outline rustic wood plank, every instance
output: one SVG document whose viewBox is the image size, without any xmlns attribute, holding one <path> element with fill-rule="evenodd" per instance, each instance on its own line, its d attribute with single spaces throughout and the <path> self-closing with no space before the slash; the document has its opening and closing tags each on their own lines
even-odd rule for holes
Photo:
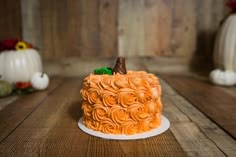
<svg viewBox="0 0 236 157">
<path fill-rule="evenodd" d="M 134 56 L 141 55 L 142 57 L 144 50 L 144 22 L 143 18 L 144 18 L 143 10 L 144 4 L 144 0 L 128 0 L 130 1 L 125 0 L 121 0 L 119 1 L 118 20 L 118 32 L 119 30 L 118 39 L 118 55 L 125 56 Z"/>
<path fill-rule="evenodd" d="M 220 149 L 216 147 L 212 141 L 207 138 L 206 137 L 199 129 L 194 123 L 190 122 L 184 122 L 186 123 L 182 123 L 178 124 L 176 123 L 172 125 L 172 129 L 176 138 L 181 145 L 184 150 L 187 154 L 188 156 L 195 157 L 203 157 L 208 156 L 221 157 L 226 156 Z"/>
<path fill-rule="evenodd" d="M 171 95 L 170 100 L 172 103 L 174 105 L 182 112 L 191 119 L 206 137 L 208 139 L 212 141 L 224 154 L 228 156 L 232 156 L 232 157 L 236 155 L 236 141 L 229 135 L 223 130 L 209 119 L 202 113 L 198 110 L 184 98 L 178 95 L 174 96 L 172 96 Z"/>
<path fill-rule="evenodd" d="M 68 58 L 62 58 L 54 60 L 47 60 L 43 62 L 44 67 L 44 71 L 52 76 L 70 76 L 70 77 L 87 75 L 92 72 L 95 68 L 108 66 L 113 67 L 115 63 L 116 59 L 116 57 L 108 58 L 104 58 L 90 57 L 86 58 L 74 57 L 70 57 Z M 180 74 L 188 73 L 190 69 L 189 66 L 190 62 L 185 59 L 180 58 L 160 57 L 156 58 L 152 57 L 142 57 L 144 58 L 136 57 L 126 57 L 126 68 L 129 70 L 147 70 L 156 73 L 178 73 L 176 74 L 182 73 Z"/>
<path fill-rule="evenodd" d="M 136 157 L 142 157 L 146 156 L 150 157 L 159 156 L 163 157 L 172 156 L 176 156 L 181 157 L 186 155 L 179 146 L 170 130 L 169 130 L 161 135 L 146 139 L 140 140 L 116 141 L 118 140 L 105 140 L 100 138 L 94 137 L 90 137 L 89 139 L 89 143 L 86 156 L 97 156 L 108 157 L 112 156 L 117 157 L 123 156 Z"/>
<path fill-rule="evenodd" d="M 225 18 L 229 11 L 225 4 L 226 1 L 222 0 L 223 1 L 219 1 L 211 0 L 206 1 L 204 0 L 199 0 L 195 1 L 195 7 L 197 11 L 196 18 L 196 25 L 198 33 L 197 36 L 197 50 L 200 50 L 196 53 L 199 55 L 203 55 L 209 57 L 207 58 L 212 58 L 212 50 L 215 39 L 215 34 L 220 25 L 220 24 L 224 18 Z"/>
<path fill-rule="evenodd" d="M 195 51 L 196 51 L 196 47 L 197 29 L 196 30 L 197 25 L 196 18 L 198 13 L 195 8 L 196 6 L 196 1 L 194 0 L 174 0 L 172 5 L 173 7 L 172 12 L 173 10 L 172 17 L 173 20 L 172 25 L 172 30 L 170 46 L 172 55 L 179 56 L 192 56 Z M 205 5 L 204 2 L 200 5 Z M 165 36 L 165 34 L 162 35 Z"/>
<path fill-rule="evenodd" d="M 98 8 L 99 10 L 99 24 L 98 28 L 99 34 L 99 56 L 108 57 L 110 57 L 117 56 L 118 52 L 118 40 L 117 36 L 118 36 L 117 28 L 118 8 L 118 0 L 111 0 L 113 1 L 107 0 L 99 0 Z"/>
<path fill-rule="evenodd" d="M 41 14 L 40 18 L 41 22 L 42 36 L 41 38 L 42 42 L 43 54 L 43 58 L 48 59 L 65 57 L 70 56 L 79 56 L 80 50 L 80 42 L 81 44 L 80 37 L 81 29 L 80 25 L 81 25 L 80 19 L 81 19 L 80 1 L 61 1 L 59 4 L 58 1 L 43 1 L 43 0 L 39 2 L 40 4 L 40 8 Z"/>
<path fill-rule="evenodd" d="M 226 93 L 222 90 L 216 86 L 214 86 L 208 82 L 205 82 L 194 79 L 190 77 L 182 76 L 177 76 L 165 75 L 162 77 L 182 95 L 187 99 L 195 106 L 219 125 L 232 136 L 235 138 L 236 136 L 236 116 L 235 114 L 236 108 L 235 104 L 236 100 L 236 96 L 233 96 Z"/>
<path fill-rule="evenodd" d="M 41 38 L 42 40 L 41 33 L 41 27 L 40 8 L 40 4 L 39 0 L 21 0 L 21 6 L 22 24 L 22 36 L 23 40 L 27 41 L 34 45 L 35 47 L 40 48 L 41 48 Z"/>
<path fill-rule="evenodd" d="M 56 57 L 55 50 L 56 46 L 54 43 L 53 35 L 53 31 L 52 30 L 54 29 L 51 21 L 54 19 L 52 19 L 55 15 L 52 16 L 51 14 L 52 10 L 54 11 L 53 5 L 53 1 L 41 0 L 40 3 L 40 12 L 41 28 L 42 32 L 41 37 L 42 37 L 41 42 L 42 40 L 42 52 L 43 50 L 42 57 L 45 58 L 49 58 Z"/>
<path fill-rule="evenodd" d="M 0 110 L 4 109 L 5 107 L 15 101 L 18 97 L 19 96 L 7 96 L 9 97 L 1 98 L 0 99 Z"/>
<path fill-rule="evenodd" d="M 80 7 L 81 7 L 80 0 L 69 0 L 71 1 L 66 1 L 67 10 L 66 11 L 66 17 L 64 18 L 67 18 L 65 26 L 66 27 L 66 31 L 64 31 L 64 34 L 60 37 L 64 39 L 60 40 L 65 44 L 66 57 L 73 56 L 78 56 L 82 54 L 83 52 L 83 50 L 81 50 L 81 35 L 80 37 L 81 31 L 81 16 L 82 16 L 81 12 L 82 12 Z M 57 58 L 61 58 L 63 57 L 59 57 Z M 64 25 L 60 26 L 63 27 Z"/>
<path fill-rule="evenodd" d="M 45 91 L 40 92 L 36 92 L 29 94 L 21 96 L 17 100 L 12 103 L 8 105 L 2 110 L 0 112 L 0 131 L 1 129 L 0 136 L 0 141 L 2 141 L 9 136 L 11 132 L 15 129 L 32 113 L 51 93 L 57 87 L 61 81 L 61 79 L 53 79 L 50 84 L 48 89 Z"/>
<path fill-rule="evenodd" d="M 227 89 L 222 90 L 222 87 L 215 86 L 210 83 L 207 81 L 200 81 L 195 78 L 184 76 L 179 76 L 166 75 L 162 76 L 169 84 L 175 88 L 175 90 L 181 94 L 200 110 L 205 114 L 208 116 L 219 125 L 232 136 L 235 138 L 235 124 L 234 120 L 235 116 L 234 111 L 235 111 L 235 107 L 234 103 L 236 99 L 236 96 L 232 94 L 232 91 L 230 92 L 231 94 L 225 91 Z M 232 126 L 232 130 L 228 128 Z"/>
<path fill-rule="evenodd" d="M 80 10 L 81 8 L 81 43 L 82 49 L 84 53 L 81 54 L 81 56 L 95 56 L 99 54 L 99 28 L 98 30 L 99 22 L 99 17 L 98 12 L 99 14 L 98 4 L 98 0 L 89 0 L 81 0 L 80 5 L 81 5 Z"/>
<path fill-rule="evenodd" d="M 188 117 L 190 121 L 194 123 L 206 137 L 204 138 L 208 139 L 214 143 L 218 148 L 220 150 L 226 155 L 228 156 L 232 156 L 232 157 L 236 155 L 236 141 L 229 135 L 218 126 L 209 119 L 201 112 L 197 109 L 190 103 L 184 98 L 181 96 L 171 87 L 164 81 L 161 78 L 161 83 L 163 91 L 164 97 L 164 104 L 172 104 L 167 106 L 169 106 L 179 108 L 177 109 L 183 113 L 179 114 L 177 111 L 175 115 L 179 115 L 183 114 Z M 174 114 L 168 114 L 168 119 L 173 119 L 173 118 L 170 116 Z M 165 113 L 167 108 L 168 110 L 168 107 L 164 106 L 164 115 Z M 176 121 L 177 118 L 174 119 L 177 123 L 178 122 L 180 121 Z M 179 117 L 183 117 L 181 116 L 176 116 Z M 172 126 L 171 124 L 171 128 L 172 130 Z"/>
<path fill-rule="evenodd" d="M 8 38 L 20 38 L 22 37 L 21 32 L 22 34 L 21 27 L 22 22 L 21 19 L 21 6 L 20 1 L 8 0 L 1 0 L 0 3 L 0 17 L 1 15 L 0 22 L 0 40 L 2 40 Z"/>
<path fill-rule="evenodd" d="M 81 107 L 81 98 L 79 92 L 81 85 L 81 78 L 79 79 L 69 79 L 48 97 L 19 127 L 14 130 L 14 132 L 0 144 L 0 152 L 2 155 L 9 156 L 15 155 L 20 156 L 32 156 L 36 155 L 43 156 L 98 156 L 106 157 L 115 156 L 129 156 L 133 157 L 154 156 L 185 156 L 185 154 L 180 146 L 177 142 L 172 133 L 168 131 L 156 137 L 146 139 L 130 141 L 106 140 L 88 135 L 80 130 L 77 126 L 78 119 L 82 116 Z"/>
<path fill-rule="evenodd" d="M 22 12 L 24 16 L 23 19 L 23 34 L 25 39 L 31 40 L 42 48 L 42 55 L 44 59 L 52 59 L 57 58 L 78 56 L 80 57 L 95 56 L 112 57 L 117 55 L 117 38 L 117 27 L 118 1 L 109 1 L 105 0 L 101 1 L 97 0 L 96 1 L 80 0 L 63 1 L 59 3 L 56 1 L 44 1 L 46 0 L 39 1 L 35 0 L 29 3 L 25 0 L 22 3 L 23 8 Z M 27 2 L 27 6 L 23 4 Z"/>
<path fill-rule="evenodd" d="M 80 154 L 81 156 L 85 156 L 86 150 L 82 143 L 85 143 L 85 139 L 87 141 L 88 137 L 84 137 L 78 134 L 80 131 L 77 126 L 78 119 L 81 115 L 79 101 L 78 97 L 79 93 L 79 86 L 81 82 L 74 79 L 69 79 L 60 86 L 38 107 L 18 128 L 0 144 L 0 151 L 2 155 L 4 154 L 7 156 L 15 155 L 16 156 L 33 156 L 38 154 L 41 156 L 66 156 L 72 152 L 76 155 Z M 12 140 L 15 141 L 12 144 Z M 12 148 L 15 151 L 11 151 Z"/>
<path fill-rule="evenodd" d="M 85 76 L 93 72 L 94 69 L 101 67 L 106 67 L 108 66 L 113 67 L 115 63 L 116 58 L 112 59 L 105 59 L 99 58 L 101 59 L 93 58 L 83 58 L 83 59 L 73 57 L 75 58 L 67 58 L 59 59 L 56 61 L 55 62 L 51 61 L 45 61 L 44 64 L 44 71 L 48 74 L 55 76 L 70 77 L 78 77 Z"/>
<path fill-rule="evenodd" d="M 67 55 L 67 51 L 66 47 L 70 45 L 65 41 L 71 39 L 69 38 L 65 39 L 68 27 L 66 24 L 67 24 L 67 20 L 69 17 L 67 13 L 69 9 L 67 5 L 67 1 L 60 1 L 59 4 L 57 0 L 52 0 L 51 2 L 47 1 L 47 3 L 51 3 L 51 8 L 52 10 L 48 13 L 51 13 L 47 16 L 51 16 L 51 20 L 49 21 L 47 21 L 51 23 L 51 30 L 52 40 L 48 42 L 50 43 L 48 44 L 52 44 L 54 51 L 54 55 L 51 56 L 54 58 L 59 58 L 59 56 L 65 56 Z M 69 45 L 66 45 L 67 44 Z"/>
<path fill-rule="evenodd" d="M 182 122 L 182 123 L 186 122 L 190 122 L 188 117 L 184 114 L 177 108 L 172 105 L 169 99 L 169 98 L 164 95 L 162 98 L 162 101 L 164 105 L 163 114 L 164 115 L 168 116 L 168 120 L 169 119 L 171 123 L 178 123 Z"/>
<path fill-rule="evenodd" d="M 173 22 L 173 17 L 172 13 L 173 9 L 173 1 L 155 0 L 144 0 L 144 6 L 143 12 L 144 16 L 143 21 L 144 19 L 144 24 L 143 28 L 145 33 L 144 38 L 144 51 L 142 55 L 150 56 L 161 55 L 168 55 L 172 54 L 170 44 L 171 42 L 172 32 L 174 28 L 172 28 Z"/>
<path fill-rule="evenodd" d="M 198 125 L 194 123 L 188 115 L 184 113 L 174 104 L 173 105 L 172 99 L 173 95 L 166 95 L 165 89 L 164 88 L 162 100 L 164 105 L 164 109 L 163 114 L 164 115 L 170 120 L 171 124 L 170 128 L 176 139 L 177 139 L 181 146 L 187 154 L 189 156 L 196 157 L 203 156 L 201 157 L 210 156 L 225 156 L 221 149 L 200 130 Z"/>
<path fill-rule="evenodd" d="M 219 87 L 221 86 L 217 87 L 229 94 L 233 96 L 235 96 L 236 94 L 236 87 L 235 86 L 227 87 Z"/>
<path fill-rule="evenodd" d="M 25 0 L 21 1 L 21 8 L 15 9 L 21 11 L 22 17 L 17 12 L 16 19 L 11 8 L 15 8 L 16 2 L 4 0 L 0 5 L 3 18 L 0 20 L 1 28 L 12 31 L 2 31 L 0 34 L 0 39 L 17 34 L 21 37 L 21 31 L 23 31 L 23 38 L 42 48 L 42 53 L 43 59 L 50 59 L 68 57 L 92 57 L 97 56 L 105 58 L 119 55 L 128 56 L 153 56 L 157 57 L 162 56 L 170 56 L 176 59 L 183 58 L 189 61 L 195 60 L 195 53 L 201 56 L 210 58 L 215 34 L 220 22 L 227 13 L 224 1 L 204 0 L 130 0 L 111 1 L 107 0 L 66 0 L 59 3 L 55 0 L 48 1 L 44 0 L 32 0 L 34 1 Z M 7 15 L 10 9 L 10 13 L 14 16 Z M 17 23 L 21 24 L 13 25 L 10 23 Z M 4 28 L 6 24 L 8 28 Z"/>
</svg>

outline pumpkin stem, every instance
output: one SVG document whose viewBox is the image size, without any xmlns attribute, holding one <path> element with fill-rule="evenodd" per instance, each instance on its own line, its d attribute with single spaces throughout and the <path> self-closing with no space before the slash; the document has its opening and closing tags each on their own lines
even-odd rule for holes
<svg viewBox="0 0 236 157">
<path fill-rule="evenodd" d="M 42 72 L 41 76 L 43 79 L 43 75 L 46 73 Z"/>
<path fill-rule="evenodd" d="M 128 72 L 126 71 L 125 58 L 123 57 L 118 57 L 115 65 L 113 69 L 113 73 L 127 74 L 126 73 Z"/>
</svg>

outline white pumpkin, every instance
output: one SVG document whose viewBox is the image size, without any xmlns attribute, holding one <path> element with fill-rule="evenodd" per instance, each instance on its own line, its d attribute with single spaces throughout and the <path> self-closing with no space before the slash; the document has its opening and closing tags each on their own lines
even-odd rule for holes
<svg viewBox="0 0 236 157">
<path fill-rule="evenodd" d="M 7 81 L 11 83 L 20 82 L 29 82 L 31 79 L 33 74 L 38 71 L 42 71 L 42 65 L 41 58 L 37 51 L 34 49 L 27 49 L 23 50 L 6 50 L 0 53 L 0 75 L 3 77 L 0 79 Z"/>
<path fill-rule="evenodd" d="M 33 88 L 37 90 L 43 90 L 47 88 L 49 84 L 49 78 L 47 74 L 40 72 L 35 72 L 32 77 L 31 82 Z"/>
<path fill-rule="evenodd" d="M 219 69 L 214 69 L 216 70 L 211 71 L 210 76 L 210 80 L 215 84 L 225 86 L 231 86 L 236 84 L 236 72 L 229 70 L 223 71 Z"/>
<path fill-rule="evenodd" d="M 218 68 L 226 70 L 231 70 L 236 71 L 236 14 L 231 14 L 225 21 L 219 31 L 217 35 L 214 50 L 214 63 L 216 68 Z"/>
</svg>

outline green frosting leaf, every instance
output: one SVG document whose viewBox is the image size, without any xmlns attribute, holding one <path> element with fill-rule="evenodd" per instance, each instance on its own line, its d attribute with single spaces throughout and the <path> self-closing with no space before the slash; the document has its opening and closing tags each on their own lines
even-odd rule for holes
<svg viewBox="0 0 236 157">
<path fill-rule="evenodd" d="M 98 68 L 94 70 L 94 74 L 102 75 L 105 74 L 112 75 L 113 74 L 112 69 L 113 68 L 108 67 L 104 67 L 102 68 Z"/>
</svg>

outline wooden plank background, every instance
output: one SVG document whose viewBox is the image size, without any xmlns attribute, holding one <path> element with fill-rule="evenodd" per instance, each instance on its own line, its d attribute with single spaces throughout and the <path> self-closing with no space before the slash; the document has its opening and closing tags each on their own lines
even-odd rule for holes
<svg viewBox="0 0 236 157">
<path fill-rule="evenodd" d="M 42 35 L 41 39 L 42 43 L 42 56 L 47 59 L 67 57 L 87 57 L 96 56 L 109 57 L 117 55 L 117 31 L 116 27 L 117 23 L 117 1 L 115 0 L 111 1 L 103 0 L 96 1 L 92 0 L 75 0 L 65 1 L 67 0 L 54 1 L 40 0 L 40 6 L 38 10 L 32 10 L 32 12 L 40 12 L 41 28 L 36 28 L 41 31 Z M 33 35 L 32 38 L 36 38 Z M 32 33 L 28 32 L 24 31 L 27 33 Z"/>
<path fill-rule="evenodd" d="M 5 0 L 0 2 L 0 16 L 1 28 L 0 39 L 8 37 L 21 37 L 26 40 L 31 42 L 40 48 L 43 59 L 51 59 L 69 57 L 101 57 L 105 58 L 120 55 L 129 57 L 152 56 L 165 56 L 177 58 L 190 58 L 195 55 L 202 56 L 211 57 L 215 34 L 221 20 L 224 18 L 228 11 L 224 4 L 226 0 L 130 0 L 35 0 L 7 1 Z"/>
<path fill-rule="evenodd" d="M 236 116 L 235 112 L 236 110 L 235 101 L 236 103 L 235 88 L 234 91 L 234 95 L 231 95 L 226 92 L 219 87 L 217 86 L 213 86 L 209 82 L 205 81 L 206 82 L 200 81 L 191 77 L 182 76 L 164 75 L 163 78 L 182 95 L 186 97 L 194 106 L 204 113 L 211 119 L 214 121 L 221 127 L 230 135 L 234 138 L 236 138 Z M 224 114 L 221 113 L 223 112 Z"/>
<path fill-rule="evenodd" d="M 17 1 L 11 0 L 1 0 L 0 3 L 0 40 L 2 40 L 6 38 L 10 38 L 12 37 L 17 38 L 21 38 L 22 36 L 21 23 L 22 25 L 21 16 L 21 5 Z"/>
</svg>

